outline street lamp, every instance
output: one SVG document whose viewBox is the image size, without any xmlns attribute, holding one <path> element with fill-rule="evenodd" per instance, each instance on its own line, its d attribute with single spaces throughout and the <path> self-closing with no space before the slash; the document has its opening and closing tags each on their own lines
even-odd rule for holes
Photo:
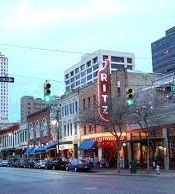
<svg viewBox="0 0 175 194">
<path fill-rule="evenodd" d="M 8 134 L 11 139 L 11 135 L 12 136 L 12 140 L 13 152 L 13 156 L 12 154 L 13 158 L 15 156 L 14 147 L 14 132 L 11 132 Z"/>
</svg>

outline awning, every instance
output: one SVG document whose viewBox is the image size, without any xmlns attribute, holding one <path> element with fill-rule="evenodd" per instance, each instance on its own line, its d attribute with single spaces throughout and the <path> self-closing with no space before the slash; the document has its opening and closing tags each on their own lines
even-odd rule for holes
<svg viewBox="0 0 175 194">
<path fill-rule="evenodd" d="M 25 152 L 24 155 L 30 154 L 35 148 L 36 147 L 28 147 Z"/>
<path fill-rule="evenodd" d="M 55 142 L 55 143 L 50 144 L 46 145 L 46 149 L 51 149 L 55 148 L 56 150 L 56 145 L 59 144 Z"/>
<path fill-rule="evenodd" d="M 44 146 L 40 146 L 35 149 L 35 153 L 41 153 L 46 151 L 46 147 Z"/>
<path fill-rule="evenodd" d="M 78 148 L 78 149 L 83 150 L 87 150 L 95 147 L 96 141 L 92 140 L 83 140 L 80 144 Z"/>
<path fill-rule="evenodd" d="M 21 154 L 24 154 L 26 152 L 27 148 L 23 148 L 21 152 Z"/>
</svg>

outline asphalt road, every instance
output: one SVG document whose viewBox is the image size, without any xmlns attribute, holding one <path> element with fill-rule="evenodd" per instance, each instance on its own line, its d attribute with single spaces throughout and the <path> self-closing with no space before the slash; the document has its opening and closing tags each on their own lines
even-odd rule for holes
<svg viewBox="0 0 175 194">
<path fill-rule="evenodd" d="M 96 173 L 79 173 L 62 171 L 58 171 L 37 169 L 32 169 L 12 168 L 0 167 L 0 194 L 57 194 L 84 194 L 88 193 L 93 194 L 140 194 L 175 194 L 175 182 L 174 178 L 168 178 L 143 176 L 131 176 L 109 175 L 100 175 Z"/>
</svg>

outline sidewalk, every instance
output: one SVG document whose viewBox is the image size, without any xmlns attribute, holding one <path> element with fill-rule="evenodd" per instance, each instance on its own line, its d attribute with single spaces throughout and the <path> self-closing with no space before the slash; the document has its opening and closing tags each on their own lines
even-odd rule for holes
<svg viewBox="0 0 175 194">
<path fill-rule="evenodd" d="M 130 173 L 130 169 L 122 169 L 121 168 L 120 173 L 118 173 L 116 167 L 115 169 L 105 168 L 99 168 L 97 169 L 92 169 L 92 172 L 100 175 L 116 175 L 120 176 L 118 175 L 125 176 L 149 176 L 166 177 L 174 177 L 175 179 L 175 170 L 171 170 L 167 171 L 163 169 L 160 169 L 160 174 L 158 175 L 155 170 L 151 169 L 148 173 L 146 169 L 137 169 L 137 172 L 135 173 Z"/>
</svg>

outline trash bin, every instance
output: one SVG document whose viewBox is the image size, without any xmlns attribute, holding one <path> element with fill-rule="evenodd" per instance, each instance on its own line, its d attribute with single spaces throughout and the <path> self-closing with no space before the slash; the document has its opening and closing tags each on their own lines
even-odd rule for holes
<svg viewBox="0 0 175 194">
<path fill-rule="evenodd" d="M 137 171 L 137 162 L 135 161 L 130 161 L 130 173 L 136 173 Z"/>
</svg>

